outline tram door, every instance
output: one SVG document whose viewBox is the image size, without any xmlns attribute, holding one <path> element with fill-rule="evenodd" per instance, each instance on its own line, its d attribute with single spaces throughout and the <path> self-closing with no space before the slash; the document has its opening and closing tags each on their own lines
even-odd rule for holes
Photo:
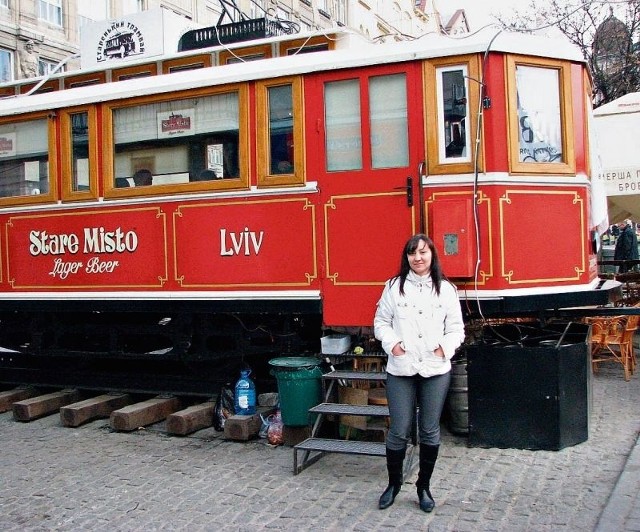
<svg viewBox="0 0 640 532">
<path fill-rule="evenodd" d="M 403 245 L 410 236 L 420 230 L 418 190 L 420 161 L 424 160 L 423 107 L 420 92 L 420 65 L 402 64 L 381 66 L 319 74 L 306 86 L 307 118 L 313 121 L 307 140 L 307 176 L 310 180 L 316 177 L 320 191 L 318 234 L 319 258 L 321 262 L 324 325 L 372 325 L 376 303 L 382 291 L 385 280 L 397 273 Z"/>
</svg>

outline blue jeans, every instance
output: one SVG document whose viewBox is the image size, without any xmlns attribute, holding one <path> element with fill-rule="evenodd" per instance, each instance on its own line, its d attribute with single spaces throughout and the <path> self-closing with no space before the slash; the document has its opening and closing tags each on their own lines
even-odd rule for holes
<svg viewBox="0 0 640 532">
<path fill-rule="evenodd" d="M 406 377 L 387 374 L 386 392 L 390 415 L 390 426 L 385 445 L 392 450 L 404 450 L 409 440 L 417 405 L 418 409 L 418 432 L 420 444 L 439 445 L 440 441 L 440 419 L 450 384 L 450 371 L 448 373 L 427 378 L 418 375 Z"/>
</svg>

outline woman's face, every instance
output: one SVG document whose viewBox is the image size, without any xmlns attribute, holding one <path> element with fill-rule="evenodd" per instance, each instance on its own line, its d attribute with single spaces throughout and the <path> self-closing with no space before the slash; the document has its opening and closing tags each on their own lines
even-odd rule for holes
<svg viewBox="0 0 640 532">
<path fill-rule="evenodd" d="M 423 276 L 430 272 L 432 257 L 432 253 L 426 241 L 420 240 L 416 249 L 413 253 L 408 253 L 407 256 L 410 267 L 417 275 Z"/>
</svg>

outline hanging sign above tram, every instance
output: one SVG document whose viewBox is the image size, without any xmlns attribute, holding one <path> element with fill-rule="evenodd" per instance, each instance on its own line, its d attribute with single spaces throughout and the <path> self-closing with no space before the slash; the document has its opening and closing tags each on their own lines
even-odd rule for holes
<svg viewBox="0 0 640 532">
<path fill-rule="evenodd" d="M 157 8 L 129 15 L 122 18 L 95 22 L 86 25 L 81 28 L 81 68 L 86 69 L 139 59 L 153 57 L 176 52 L 180 38 L 186 31 L 194 29 L 194 23 L 190 20 L 164 8 Z"/>
</svg>

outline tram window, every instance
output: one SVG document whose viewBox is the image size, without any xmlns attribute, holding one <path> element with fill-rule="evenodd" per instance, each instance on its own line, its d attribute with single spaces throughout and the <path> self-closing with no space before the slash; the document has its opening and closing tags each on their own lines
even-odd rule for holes
<svg viewBox="0 0 640 532">
<path fill-rule="evenodd" d="M 97 197 L 97 157 L 96 108 L 91 106 L 60 110 L 61 151 L 60 155 L 62 171 L 62 200 L 85 200 L 89 197 Z"/>
<path fill-rule="evenodd" d="M 32 196 L 48 194 L 50 190 L 48 145 L 49 141 L 47 118 L 17 123 L 0 125 L 0 197 Z"/>
<path fill-rule="evenodd" d="M 259 163 L 257 181 L 259 186 L 284 186 L 304 184 L 304 140 L 302 116 L 302 80 L 298 76 L 257 83 L 257 114 L 258 126 L 257 137 L 258 159 Z"/>
<path fill-rule="evenodd" d="M 482 149 L 476 152 L 473 140 L 478 136 L 477 128 L 478 124 L 477 117 L 480 95 L 480 56 L 473 54 L 432 59 L 424 62 L 425 83 L 424 88 L 425 94 L 427 138 L 427 170 L 429 174 L 460 174 L 472 172 L 476 169 L 482 169 L 483 162 Z"/>
<path fill-rule="evenodd" d="M 560 61 L 538 59 L 519 56 L 509 56 L 507 60 L 507 78 L 509 93 L 509 136 L 511 171 L 518 172 L 552 173 L 575 174 L 575 164 L 571 102 L 571 72 L 569 63 Z"/>
<path fill-rule="evenodd" d="M 294 173 L 295 165 L 293 130 L 293 101 L 291 84 L 268 88 L 269 124 L 270 166 L 272 175 Z"/>
<path fill-rule="evenodd" d="M 325 108 L 326 150 L 326 161 L 327 171 L 362 170 L 362 148 L 360 98 L 360 86 L 358 80 L 345 80 L 326 83 L 324 88 Z"/>
<path fill-rule="evenodd" d="M 561 115 L 559 85 L 559 74 L 557 70 L 519 65 L 516 68 L 516 76 L 519 131 L 519 162 L 562 162 Z"/>
<path fill-rule="evenodd" d="M 238 91 L 195 98 L 158 102 L 113 110 L 114 161 L 113 188 L 121 188 L 134 183 L 132 177 L 136 171 L 143 168 L 150 171 L 153 177 L 151 185 L 177 185 L 208 180 L 228 180 L 239 178 L 241 171 L 239 143 L 240 139 L 240 109 Z"/>
<path fill-rule="evenodd" d="M 439 134 L 439 159 L 443 162 L 463 162 L 470 161 L 470 146 L 469 130 L 467 126 L 468 109 L 467 82 L 468 75 L 466 66 L 451 66 L 437 69 L 438 114 L 441 130 Z"/>
<path fill-rule="evenodd" d="M 406 76 L 403 74 L 385 76 L 378 76 L 370 78 L 369 83 L 370 116 L 370 138 L 372 157 L 372 168 L 389 168 L 406 167 L 409 163 L 407 102 Z"/>
<path fill-rule="evenodd" d="M 88 132 L 88 112 L 76 113 L 71 115 L 71 138 L 72 160 L 72 191 L 89 190 L 89 155 Z"/>
</svg>

